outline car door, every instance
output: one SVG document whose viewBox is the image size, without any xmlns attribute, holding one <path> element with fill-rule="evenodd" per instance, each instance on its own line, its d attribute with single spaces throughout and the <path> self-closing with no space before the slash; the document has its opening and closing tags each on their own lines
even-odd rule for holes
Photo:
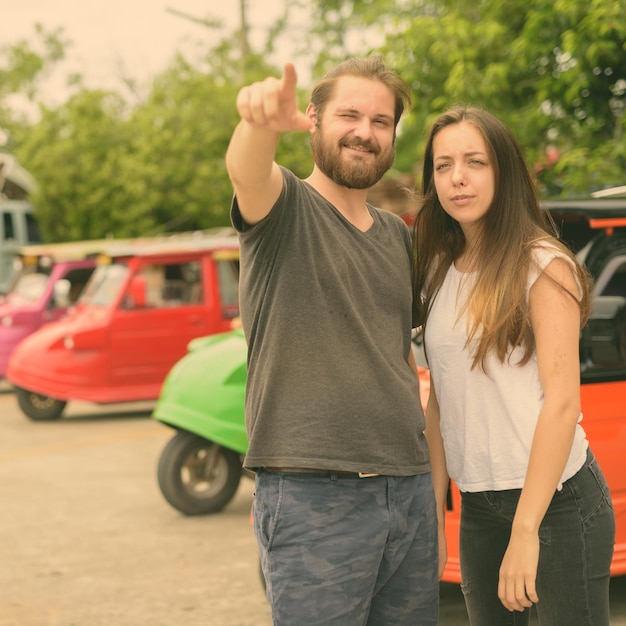
<svg viewBox="0 0 626 626">
<path fill-rule="evenodd" d="M 593 305 L 591 317 L 581 336 L 581 399 L 583 410 L 583 424 L 592 449 L 600 464 L 609 484 L 615 513 L 618 520 L 614 559 L 612 569 L 621 573 L 626 572 L 626 473 L 624 469 L 624 456 L 626 449 L 626 238 L 622 238 L 623 249 L 610 253 L 595 281 Z M 614 249 L 616 242 L 614 238 L 611 243 Z"/>
<path fill-rule="evenodd" d="M 194 338 L 208 333 L 207 312 L 203 297 L 202 280 L 203 269 L 201 256 L 195 258 L 169 259 L 142 263 L 131 279 L 112 320 L 110 337 L 111 365 L 111 385 L 116 386 L 135 386 L 141 398 L 153 395 L 153 390 L 146 395 L 141 393 L 141 388 L 149 389 L 160 385 L 173 364 L 185 354 L 188 342 Z"/>
</svg>

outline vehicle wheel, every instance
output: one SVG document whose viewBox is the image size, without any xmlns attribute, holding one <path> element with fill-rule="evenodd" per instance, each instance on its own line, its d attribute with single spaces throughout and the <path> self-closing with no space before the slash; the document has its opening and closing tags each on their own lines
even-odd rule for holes
<svg viewBox="0 0 626 626">
<path fill-rule="evenodd" d="M 66 405 L 66 402 L 42 395 L 36 393 L 19 387 L 15 387 L 15 392 L 20 409 L 32 420 L 37 421 L 49 421 L 58 419 L 61 415 Z"/>
<path fill-rule="evenodd" d="M 170 505 L 186 515 L 199 515 L 219 512 L 231 501 L 239 485 L 242 473 L 242 466 L 239 454 L 206 439 L 185 431 L 179 431 L 167 444 L 161 454 L 158 465 L 158 483 L 163 495 Z"/>
</svg>

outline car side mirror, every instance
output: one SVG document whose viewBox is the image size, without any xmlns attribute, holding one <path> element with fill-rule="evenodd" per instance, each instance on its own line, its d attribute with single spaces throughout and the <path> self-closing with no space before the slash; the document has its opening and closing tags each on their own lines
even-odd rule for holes
<svg viewBox="0 0 626 626">
<path fill-rule="evenodd" d="M 594 299 L 591 314 L 588 322 L 581 334 L 581 355 L 583 364 L 594 366 L 621 366 L 626 365 L 626 298 L 621 296 L 599 296 Z"/>
<path fill-rule="evenodd" d="M 55 282 L 53 289 L 53 299 L 52 306 L 59 308 L 67 308 L 70 303 L 70 294 L 71 284 L 69 280 L 65 279 L 60 279 Z"/>
</svg>

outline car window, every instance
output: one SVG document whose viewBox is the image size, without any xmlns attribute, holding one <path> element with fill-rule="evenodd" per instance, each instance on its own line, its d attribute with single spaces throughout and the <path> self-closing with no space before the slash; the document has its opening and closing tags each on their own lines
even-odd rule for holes
<svg viewBox="0 0 626 626">
<path fill-rule="evenodd" d="M 43 294 L 49 278 L 49 270 L 32 268 L 29 268 L 22 271 L 14 285 L 12 291 L 9 295 L 9 302 L 14 303 L 22 302 L 31 303 L 36 302 Z"/>
<path fill-rule="evenodd" d="M 235 259 L 216 259 L 216 262 L 223 317 L 227 319 L 233 319 L 239 315 L 238 285 L 239 277 L 239 261 Z"/>
<path fill-rule="evenodd" d="M 175 263 L 151 264 L 144 266 L 131 282 L 128 297 L 123 298 L 122 307 L 127 308 L 168 308 L 197 305 L 203 303 L 201 265 L 199 261 Z"/>
<path fill-rule="evenodd" d="M 98 266 L 89 281 L 81 297 L 81 302 L 99 306 L 109 306 L 115 299 L 119 292 L 121 286 L 125 280 L 129 272 L 128 266 L 123 263 L 113 263 L 111 264 Z"/>
<path fill-rule="evenodd" d="M 68 271 L 64 278 L 68 281 L 70 285 L 68 294 L 69 304 L 76 304 L 85 288 L 86 285 L 93 272 L 93 268 L 77 268 Z"/>
<path fill-rule="evenodd" d="M 13 212 L 3 211 L 2 218 L 3 216 L 3 226 L 4 240 L 9 241 L 15 239 L 16 235 L 15 228 L 14 216 Z"/>
</svg>

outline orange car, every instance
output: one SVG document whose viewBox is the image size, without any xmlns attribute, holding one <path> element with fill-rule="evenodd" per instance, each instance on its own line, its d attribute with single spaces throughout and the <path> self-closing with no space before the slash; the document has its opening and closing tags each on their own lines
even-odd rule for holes
<svg viewBox="0 0 626 626">
<path fill-rule="evenodd" d="M 610 488 L 615 512 L 617 527 L 615 549 L 611 570 L 612 576 L 626 574 L 626 474 L 624 458 L 626 454 L 626 200 L 590 200 L 586 201 L 558 201 L 545 204 L 559 226 L 562 240 L 575 250 L 594 278 L 594 302 L 590 321 L 581 333 L 580 346 L 581 370 L 581 399 L 584 418 L 583 424 L 593 451 L 601 466 Z M 460 582 L 459 547 L 460 495 L 455 485 L 451 483 L 447 498 L 446 531 L 448 546 L 448 561 L 442 578 L 447 582 Z M 426 401 L 428 371 L 420 370 L 420 387 L 424 406 Z"/>
</svg>

